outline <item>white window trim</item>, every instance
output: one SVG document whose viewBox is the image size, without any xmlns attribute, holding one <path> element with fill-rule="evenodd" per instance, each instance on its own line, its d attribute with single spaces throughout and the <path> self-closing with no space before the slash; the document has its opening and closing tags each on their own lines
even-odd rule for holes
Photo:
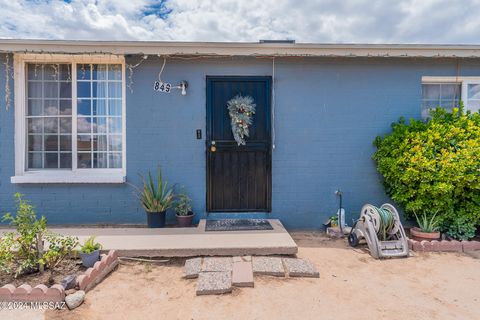
<svg viewBox="0 0 480 320">
<path fill-rule="evenodd" d="M 465 110 L 470 110 L 468 103 L 469 102 L 467 97 L 468 84 L 480 84 L 480 77 L 476 76 L 445 76 L 422 76 L 422 84 L 431 84 L 452 83 L 456 83 L 461 84 L 461 97 L 460 101 L 464 103 Z"/>
<path fill-rule="evenodd" d="M 126 90 L 125 67 L 125 60 L 123 56 L 113 55 L 77 55 L 55 54 L 24 54 L 18 53 L 14 55 L 14 84 L 15 124 L 14 145 L 15 143 L 15 176 L 11 177 L 11 183 L 124 183 L 126 180 Z M 113 63 L 122 65 L 122 169 L 76 169 L 76 157 L 72 157 L 72 169 L 66 169 L 50 170 L 46 169 L 38 170 L 26 170 L 26 129 L 25 125 L 26 107 L 26 69 L 25 67 L 27 63 Z M 76 90 L 76 86 L 72 85 L 72 119 L 75 120 L 77 111 Z M 72 151 L 76 149 L 76 121 L 72 121 Z M 72 79 L 76 78 L 76 68 L 72 68 Z"/>
</svg>

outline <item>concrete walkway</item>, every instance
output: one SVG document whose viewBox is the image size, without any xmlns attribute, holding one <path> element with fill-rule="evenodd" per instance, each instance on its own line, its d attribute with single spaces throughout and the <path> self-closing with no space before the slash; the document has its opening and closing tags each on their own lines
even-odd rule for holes
<svg viewBox="0 0 480 320">
<path fill-rule="evenodd" d="M 275 255 L 280 254 L 285 255 L 296 254 L 298 250 L 296 244 L 278 219 L 269 219 L 274 230 L 249 231 L 205 232 L 205 220 L 201 220 L 197 227 L 187 228 L 163 228 L 159 229 L 139 228 L 102 228 L 98 227 L 74 228 L 51 228 L 52 231 L 60 234 L 77 236 L 81 243 L 87 238 L 92 235 L 96 236 L 96 240 L 103 245 L 103 250 L 116 249 L 120 256 L 152 256 L 175 257 L 204 256 L 221 256 L 226 255 L 230 256 L 249 255 Z M 0 228 L 0 233 L 7 230 Z"/>
</svg>

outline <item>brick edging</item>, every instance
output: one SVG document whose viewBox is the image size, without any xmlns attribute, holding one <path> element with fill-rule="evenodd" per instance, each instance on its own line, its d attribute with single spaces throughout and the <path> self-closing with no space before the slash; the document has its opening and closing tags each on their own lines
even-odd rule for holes
<svg viewBox="0 0 480 320">
<path fill-rule="evenodd" d="M 61 302 L 65 300 L 65 290 L 61 284 L 55 284 L 49 287 L 43 284 L 38 285 L 32 288 L 29 284 L 23 284 L 17 287 L 12 284 L 8 284 L 0 287 L 0 301 L 11 302 L 11 301 L 32 302 Z M 103 254 L 101 260 L 96 262 L 93 268 L 86 269 L 86 272 L 78 276 L 76 283 L 80 290 L 88 291 L 103 280 L 103 278 L 107 275 L 117 266 L 119 261 L 117 252 L 111 249 L 107 255 Z"/>
<path fill-rule="evenodd" d="M 469 241 L 445 240 L 437 241 L 439 240 L 427 241 L 419 241 L 412 239 L 408 239 L 409 249 L 414 251 L 427 252 L 464 252 L 471 251 L 480 250 L 480 241 Z"/>
<path fill-rule="evenodd" d="M 86 292 L 92 289 L 95 285 L 99 283 L 118 265 L 119 261 L 117 252 L 111 249 L 107 255 L 103 254 L 101 255 L 101 259 L 95 263 L 93 267 L 87 269 L 84 274 L 77 277 L 76 281 L 76 285 L 82 290 Z"/>
</svg>

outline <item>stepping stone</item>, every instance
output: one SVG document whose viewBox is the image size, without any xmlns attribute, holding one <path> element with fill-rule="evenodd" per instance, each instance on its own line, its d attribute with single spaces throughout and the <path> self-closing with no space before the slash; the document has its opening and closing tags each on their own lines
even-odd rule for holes
<svg viewBox="0 0 480 320">
<path fill-rule="evenodd" d="M 192 258 L 194 259 L 190 259 L 186 260 L 184 268 L 184 277 L 188 279 L 190 279 L 197 278 L 199 273 L 201 272 L 202 264 L 202 258 Z"/>
<path fill-rule="evenodd" d="M 252 262 L 243 261 L 233 262 L 232 281 L 233 286 L 242 287 L 254 287 L 254 283 L 252 266 Z"/>
<path fill-rule="evenodd" d="M 308 261 L 302 259 L 290 258 L 283 258 L 284 265 L 290 277 L 312 277 L 319 278 L 319 273 L 316 269 L 314 265 Z"/>
<path fill-rule="evenodd" d="M 203 272 L 199 273 L 196 295 L 206 295 L 219 294 L 230 293 L 232 290 L 232 280 L 231 271 L 225 272 Z"/>
<path fill-rule="evenodd" d="M 281 258 L 277 257 L 253 257 L 252 260 L 253 273 L 256 275 L 268 275 L 284 277 L 285 275 L 285 271 L 282 262 Z"/>
<path fill-rule="evenodd" d="M 252 257 L 250 256 L 234 256 L 233 259 L 234 264 L 236 262 L 242 262 L 240 261 L 250 262 L 252 261 Z"/>
<path fill-rule="evenodd" d="M 232 258 L 230 257 L 205 257 L 204 260 L 202 271 L 207 272 L 229 271 L 230 273 L 232 270 Z"/>
</svg>

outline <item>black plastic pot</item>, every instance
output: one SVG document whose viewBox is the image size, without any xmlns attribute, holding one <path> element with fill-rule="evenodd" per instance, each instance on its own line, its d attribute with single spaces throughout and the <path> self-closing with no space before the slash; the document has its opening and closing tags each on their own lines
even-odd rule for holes
<svg viewBox="0 0 480 320">
<path fill-rule="evenodd" d="M 190 211 L 189 214 L 190 215 L 184 216 L 176 215 L 177 222 L 179 227 L 189 227 L 192 225 L 192 221 L 194 216 L 194 213 Z"/>
<path fill-rule="evenodd" d="M 150 228 L 163 228 L 165 225 L 166 212 L 164 211 L 162 212 L 146 212 L 147 216 L 147 226 Z"/>
</svg>

